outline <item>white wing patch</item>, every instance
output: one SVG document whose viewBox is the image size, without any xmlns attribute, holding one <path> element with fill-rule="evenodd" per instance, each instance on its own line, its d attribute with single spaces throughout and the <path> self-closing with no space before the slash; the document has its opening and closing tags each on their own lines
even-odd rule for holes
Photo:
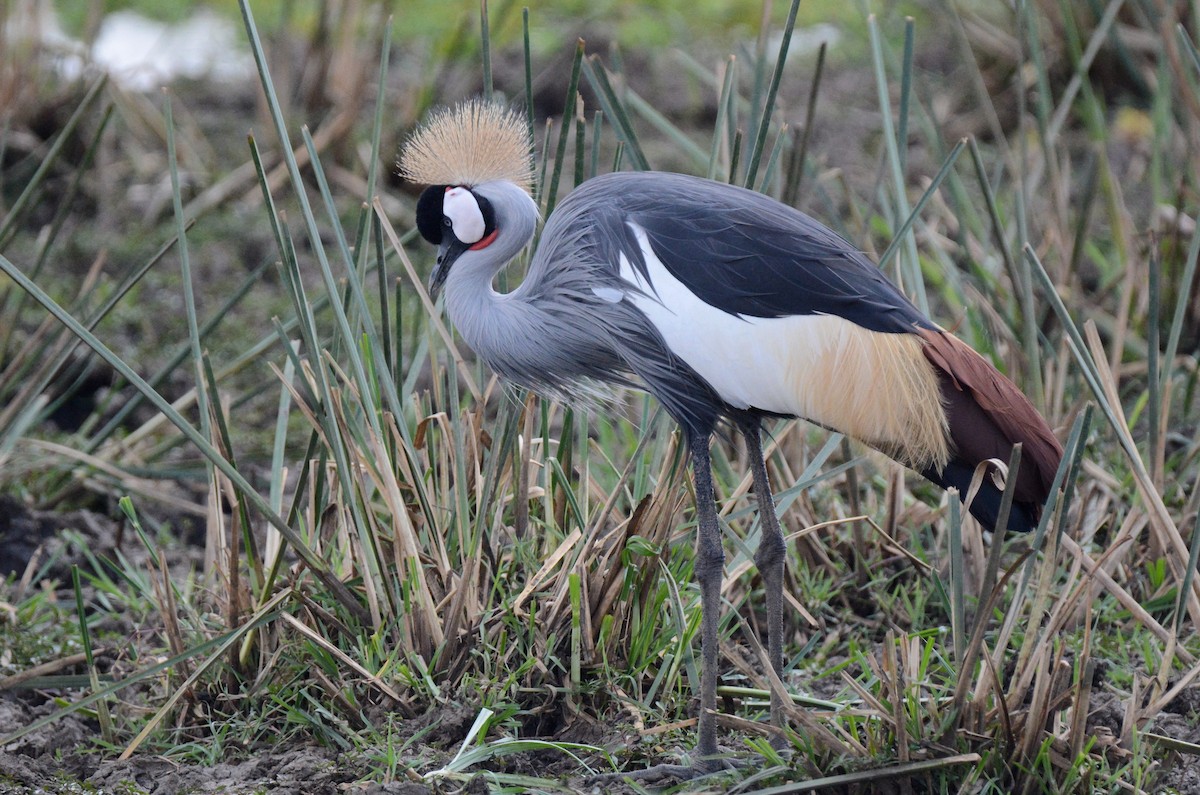
<svg viewBox="0 0 1200 795">
<path fill-rule="evenodd" d="M 621 302 L 625 295 L 624 291 L 611 287 L 600 286 L 592 288 L 592 292 L 598 297 L 605 302 L 616 304 Z"/>
<path fill-rule="evenodd" d="M 947 423 L 935 373 L 921 352 L 921 340 L 914 334 L 874 333 L 836 315 L 801 315 L 773 318 L 734 315 L 709 305 L 673 276 L 656 256 L 643 229 L 630 223 L 646 263 L 649 280 L 623 255 L 619 264 L 621 277 L 638 289 L 627 295 L 659 331 L 669 348 L 710 384 L 722 399 L 732 406 L 806 418 L 865 441 L 917 466 L 947 458 Z"/>
</svg>

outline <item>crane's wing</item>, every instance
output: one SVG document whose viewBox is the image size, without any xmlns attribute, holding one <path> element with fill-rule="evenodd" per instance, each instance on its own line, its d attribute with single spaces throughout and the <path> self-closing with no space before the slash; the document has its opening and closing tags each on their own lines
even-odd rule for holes
<svg viewBox="0 0 1200 795">
<path fill-rule="evenodd" d="M 754 191 L 685 176 L 659 174 L 650 179 L 639 179 L 640 175 L 624 175 L 613 195 L 627 227 L 631 222 L 644 231 L 656 256 L 676 279 L 709 305 L 735 315 L 767 318 L 819 314 L 836 315 L 872 331 L 899 333 L 935 327 L 872 262 L 840 236 L 808 216 Z M 622 253 L 649 278 L 636 236 L 628 233 L 618 244 Z"/>
<path fill-rule="evenodd" d="M 592 180 L 570 195 L 550 218 L 531 271 L 555 272 L 546 285 L 567 277 L 582 279 L 575 291 L 621 307 L 636 306 L 661 340 L 664 378 L 642 376 L 654 394 L 689 396 L 693 382 L 706 386 L 704 407 L 717 402 L 719 412 L 742 410 L 803 417 L 859 439 L 912 466 L 935 483 L 965 491 L 977 464 L 988 458 L 1007 459 L 1014 443 L 1023 442 L 1027 458 L 1019 473 L 1012 529 L 1032 528 L 1063 453 L 1052 432 L 1027 399 L 987 362 L 924 316 L 861 252 L 812 218 L 752 191 L 689 177 L 656 173 L 610 175 Z M 989 527 L 995 525 L 1001 494 L 988 480 L 970 510 Z M 695 376 L 681 381 L 669 364 L 682 361 Z M 633 367 L 646 355 L 617 355 Z"/>
<path fill-rule="evenodd" d="M 943 486 L 955 486 L 965 495 L 976 464 L 987 459 L 1009 460 L 1014 443 L 1022 443 L 1023 452 L 1014 492 L 1015 505 L 1025 505 L 1035 520 L 1041 505 L 1046 501 L 1063 455 L 1063 448 L 1043 418 L 1020 390 L 964 342 L 946 332 L 921 331 L 925 343 L 921 352 L 938 373 L 955 449 L 953 466 L 940 473 L 922 472 L 926 477 Z M 998 509 L 1000 493 L 993 486 L 991 499 Z"/>
</svg>

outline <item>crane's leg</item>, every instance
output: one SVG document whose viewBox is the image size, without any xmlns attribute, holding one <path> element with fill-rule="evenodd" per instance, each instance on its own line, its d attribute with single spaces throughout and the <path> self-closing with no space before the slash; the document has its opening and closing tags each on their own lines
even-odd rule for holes
<svg viewBox="0 0 1200 795">
<path fill-rule="evenodd" d="M 590 779 L 594 784 L 617 780 L 650 780 L 670 778 L 680 781 L 713 772 L 720 768 L 722 762 L 717 757 L 715 712 L 718 665 L 718 629 L 720 614 L 724 556 L 713 488 L 709 447 L 711 429 L 702 431 L 690 430 L 687 437 L 692 459 L 695 486 L 698 529 L 695 576 L 700 586 L 702 600 L 701 645 L 702 659 L 700 711 L 697 732 L 697 749 L 698 761 L 693 767 L 665 764 L 637 771 L 600 775 Z"/>
<path fill-rule="evenodd" d="M 698 727 L 698 752 L 703 767 L 716 767 L 716 728 L 714 719 L 718 665 L 718 632 L 724 557 L 713 489 L 709 448 L 710 433 L 693 432 L 689 437 L 694 477 L 698 529 L 695 574 L 701 590 L 702 604 L 702 663 L 701 700 Z"/>
<path fill-rule="evenodd" d="M 760 425 L 757 419 L 747 419 L 738 423 L 747 443 L 755 490 L 759 506 L 761 537 L 754 560 L 763 578 L 767 607 L 768 653 L 770 663 L 776 674 L 783 677 L 783 635 L 782 590 L 786 546 L 776 513 L 760 436 Z M 783 704 L 779 694 L 772 688 L 770 706 L 772 725 L 783 727 Z"/>
</svg>

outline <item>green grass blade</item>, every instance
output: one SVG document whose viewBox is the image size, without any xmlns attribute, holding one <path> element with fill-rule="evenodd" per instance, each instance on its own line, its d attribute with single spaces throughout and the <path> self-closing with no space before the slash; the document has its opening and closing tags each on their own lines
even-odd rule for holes
<svg viewBox="0 0 1200 795">
<path fill-rule="evenodd" d="M 582 97 L 577 94 L 575 98 L 575 129 L 576 133 L 575 140 L 575 163 L 573 184 L 576 188 L 587 179 L 586 165 L 587 154 L 586 145 L 587 121 L 584 114 Z"/>
<path fill-rule="evenodd" d="M 181 271 L 185 310 L 192 363 L 192 373 L 197 394 L 197 404 L 199 409 L 200 433 L 207 439 L 212 439 L 211 416 L 207 390 L 203 388 L 204 381 L 201 342 L 197 315 L 193 280 L 190 265 L 190 256 L 185 226 L 176 152 L 175 132 L 170 94 L 164 91 L 164 112 L 167 137 L 167 152 L 172 191 L 172 199 L 176 223 L 176 235 Z M 206 467 L 208 483 L 212 483 L 211 464 Z"/>
<path fill-rule="evenodd" d="M 592 140 L 591 157 L 588 178 L 596 177 L 599 172 L 599 159 L 601 147 L 603 119 L 603 112 L 598 110 L 593 114 L 592 133 Z"/>
<path fill-rule="evenodd" d="M 215 650 L 213 658 L 219 658 L 249 629 L 268 623 L 276 617 L 275 611 L 288 595 L 288 591 L 281 591 L 272 602 L 269 610 L 260 611 L 253 620 L 239 628 L 220 634 L 193 647 L 180 654 L 168 658 L 127 676 L 70 704 L 55 712 L 37 719 L 4 737 L 0 737 L 0 744 L 8 745 L 71 714 L 104 700 L 131 686 L 153 681 L 164 672 L 172 669 L 187 661 Z"/>
<path fill-rule="evenodd" d="M 1072 351 L 1081 369 L 1082 373 L 1107 420 L 1115 430 L 1123 425 L 1109 402 L 1100 380 L 1099 372 L 1078 328 L 1054 286 L 1052 281 L 1033 249 L 1027 245 L 1024 250 L 1025 256 L 1033 267 L 1033 273 L 1038 279 L 1045 295 L 1050 302 L 1068 336 Z M 1117 433 L 1118 441 L 1132 460 L 1139 460 L 1138 450 L 1129 448 L 1126 433 Z"/>
<path fill-rule="evenodd" d="M 641 148 L 623 103 L 614 90 L 603 65 L 595 55 L 583 60 L 582 66 L 585 75 L 596 94 L 606 115 L 613 121 L 614 127 L 623 146 L 623 150 L 633 161 L 633 165 L 636 170 L 647 171 L 651 168 Z"/>
<path fill-rule="evenodd" d="M 732 137 L 731 154 L 728 175 L 728 183 L 735 185 L 740 161 L 740 154 L 742 149 L 743 133 L 739 128 Z"/>
<path fill-rule="evenodd" d="M 22 220 L 30 204 L 57 163 L 65 145 L 73 139 L 75 131 L 84 118 L 86 113 L 107 83 L 107 74 L 102 74 L 92 82 L 84 96 L 58 134 L 50 148 L 42 158 L 37 168 L 17 198 L 7 210 L 4 219 L 0 224 L 0 250 L 5 249 L 10 242 L 18 223 Z"/>
<path fill-rule="evenodd" d="M 767 193 L 769 187 L 774 181 L 777 173 L 782 151 L 786 146 L 785 142 L 788 132 L 788 125 L 782 125 L 778 132 L 765 168 L 763 174 L 762 180 L 756 188 L 760 192 Z"/>
<path fill-rule="evenodd" d="M 393 25 L 393 18 L 389 15 L 384 26 L 380 52 L 380 62 L 377 77 L 377 89 L 375 97 L 375 110 L 371 138 L 371 150 L 366 183 L 366 199 L 369 200 L 375 196 L 381 159 L 380 148 L 385 112 L 388 107 L 387 92 Z M 368 205 L 364 205 L 363 214 L 371 215 Z M 360 254 L 365 252 L 366 246 L 359 245 Z"/>
<path fill-rule="evenodd" d="M 1160 378 L 1160 350 L 1159 327 L 1161 307 L 1160 267 L 1157 236 L 1152 235 L 1149 243 L 1148 268 L 1148 316 L 1146 321 L 1147 333 L 1147 381 L 1148 403 L 1147 407 L 1148 447 L 1147 454 L 1151 479 L 1157 484 L 1161 484 L 1163 462 L 1161 457 L 1163 429 L 1160 422 L 1160 414 L 1169 408 L 1164 402 L 1170 395 L 1162 390 L 1164 383 Z"/>
<path fill-rule="evenodd" d="M 313 251 L 316 256 L 342 344 L 347 352 L 357 351 L 357 336 L 352 330 L 339 298 L 339 291 L 321 237 L 312 207 L 307 195 L 281 109 L 267 65 L 261 41 L 247 0 L 240 0 L 243 18 L 259 73 L 261 85 L 266 95 L 268 109 L 282 148 L 282 153 Z M 352 353 L 349 358 L 354 380 L 363 396 L 371 393 L 362 360 Z M 347 251 L 341 225 L 335 222 L 334 226 L 342 250 Z M 372 415 L 367 416 L 378 432 L 377 419 Z M 317 168 L 319 164 L 314 155 L 312 165 Z M 351 289 L 358 283 L 351 279 Z M 361 300 L 361 295 L 356 292 L 356 299 Z M 338 461 L 344 467 L 346 461 Z"/>
<path fill-rule="evenodd" d="M 481 59 L 481 64 L 483 79 L 483 98 L 485 102 L 491 102 L 493 95 L 493 80 L 491 56 L 491 49 L 490 26 L 487 0 L 480 0 Z"/>
<path fill-rule="evenodd" d="M 270 466 L 271 480 L 268 499 L 273 512 L 282 515 L 284 482 L 282 477 L 285 465 L 285 456 L 287 439 L 288 419 L 291 410 L 292 394 L 286 386 L 294 384 L 296 370 L 293 359 L 289 357 L 284 364 L 282 377 L 285 388 L 281 389 L 277 407 Z M 289 343 L 293 351 L 296 351 L 296 343 Z"/>
<path fill-rule="evenodd" d="M 524 67 L 525 108 L 529 139 L 531 142 L 535 140 L 534 101 L 532 84 L 533 76 L 529 22 L 529 8 L 522 8 L 522 20 Z"/>
<path fill-rule="evenodd" d="M 1176 634 L 1181 633 L 1188 614 L 1186 600 L 1186 596 L 1192 592 L 1192 585 L 1200 559 L 1200 523 L 1194 516 L 1192 520 L 1193 526 L 1190 540 L 1188 561 L 1182 581 L 1178 589 L 1174 607 L 1173 624 L 1173 629 Z"/>
<path fill-rule="evenodd" d="M 1053 147 L 1065 124 L 1076 97 L 1083 87 L 1095 58 L 1109 37 L 1109 33 L 1116 20 L 1125 0 L 1110 0 L 1103 13 L 1092 29 L 1087 48 L 1078 62 L 1067 86 L 1061 93 L 1057 106 L 1046 130 L 1044 144 L 1047 148 Z"/>
<path fill-rule="evenodd" d="M 966 630 L 965 601 L 965 573 L 963 552 L 961 503 L 957 489 L 951 488 L 946 491 L 949 513 L 947 524 L 949 549 L 951 597 L 950 609 L 951 615 L 951 630 L 955 659 L 961 667 L 965 658 L 968 641 Z"/>
<path fill-rule="evenodd" d="M 1064 457 L 1070 460 L 1070 464 L 1061 483 L 1062 494 L 1062 515 L 1067 516 L 1071 508 L 1076 484 L 1080 475 L 1091 426 L 1094 404 L 1089 401 L 1074 422 L 1064 449 Z M 1065 526 L 1059 529 L 1060 533 L 1065 531 Z"/>
<path fill-rule="evenodd" d="M 50 313 L 139 391 L 218 469 L 228 478 L 238 490 L 295 548 L 308 567 L 349 611 L 356 614 L 362 614 L 362 609 L 357 599 L 341 582 L 331 575 L 323 560 L 308 547 L 296 532 L 271 510 L 269 504 L 250 484 L 241 473 L 220 455 L 204 436 L 175 410 L 173 406 L 92 333 L 85 328 L 6 258 L 0 255 L 0 268 Z"/>
<path fill-rule="evenodd" d="M 1172 322 L 1162 359 L 1163 363 L 1161 393 L 1165 396 L 1170 395 L 1170 381 L 1175 371 L 1175 361 L 1184 326 L 1191 304 L 1197 269 L 1200 264 L 1200 232 L 1193 232 L 1188 248 L 1182 277 L 1177 287 L 1178 291 Z"/>
<path fill-rule="evenodd" d="M 88 624 L 84 596 L 80 581 L 79 565 L 71 565 L 71 577 L 75 600 L 76 615 L 79 625 L 79 638 L 82 646 L 91 687 L 93 691 L 100 690 L 100 682 L 96 668 L 90 629 Z M 106 699 L 96 701 L 98 719 L 103 740 L 108 743 L 114 742 L 114 728 Z"/>
<path fill-rule="evenodd" d="M 1029 283 L 1028 269 L 1020 267 L 1015 260 L 1004 229 L 991 181 L 988 177 L 977 142 L 972 136 L 970 140 L 971 156 L 975 171 L 991 221 L 993 238 L 1001 253 L 1005 268 L 1016 291 L 1021 308 L 1022 322 L 1022 342 L 1030 379 L 1034 385 L 1030 391 L 1035 406 L 1044 408 L 1045 398 L 1041 376 L 1041 361 L 1036 314 L 1032 299 L 1032 291 L 1026 288 Z"/>
<path fill-rule="evenodd" d="M 794 150 L 789 172 L 782 199 L 785 204 L 795 206 L 799 199 L 807 155 L 816 121 L 816 106 L 823 76 L 827 50 L 827 42 L 823 41 L 820 46 L 809 93 L 802 136 L 798 145 Z"/>
<path fill-rule="evenodd" d="M 909 108 L 912 92 L 913 62 L 914 54 L 915 23 L 913 17 L 905 17 L 905 32 L 901 79 L 901 90 L 897 121 L 897 137 L 899 161 L 899 169 L 902 174 L 907 174 L 908 131 L 909 121 Z"/>
<path fill-rule="evenodd" d="M 583 39 L 578 39 L 572 65 L 567 93 L 564 102 L 554 166 L 549 186 L 545 196 L 545 214 L 548 218 L 557 203 L 558 192 L 566 154 L 568 137 L 575 115 L 576 95 L 578 88 L 580 72 L 585 50 L 585 43 Z"/>
<path fill-rule="evenodd" d="M 883 135 L 893 184 L 894 200 L 896 204 L 898 218 L 907 218 L 911 213 L 899 152 L 899 147 L 893 122 L 879 28 L 875 15 L 868 18 L 871 48 Z M 913 298 L 914 302 L 925 314 L 929 315 L 929 307 L 914 235 L 910 229 L 902 235 L 895 235 L 896 239 L 901 240 L 905 248 L 905 255 L 898 270 L 904 290 Z"/>
<path fill-rule="evenodd" d="M 213 372 L 208 354 L 204 353 L 202 357 L 203 390 L 208 393 L 208 405 L 213 415 L 210 421 L 231 466 L 237 468 L 237 461 L 227 416 L 221 404 L 216 378 Z M 250 584 L 252 590 L 260 590 L 264 581 L 262 563 L 246 503 L 238 500 L 236 507 L 238 523 L 242 532 L 242 546 L 253 577 Z M 238 573 L 236 564 L 231 562 L 226 569 L 226 576 L 235 577 Z M 228 603 L 231 607 L 238 601 L 231 598 Z M 231 587 L 236 593 L 236 583 L 231 583 Z M 232 625 L 239 622 L 234 620 L 229 622 Z"/>
<path fill-rule="evenodd" d="M 725 61 L 724 75 L 718 96 L 716 120 L 714 124 L 706 175 L 710 179 L 715 179 L 719 169 L 722 142 L 726 140 L 727 122 L 730 112 L 730 106 L 736 101 L 735 80 L 737 62 L 735 57 L 731 55 Z"/>
<path fill-rule="evenodd" d="M 792 0 L 787 19 L 783 27 L 780 47 L 770 85 L 757 123 L 756 134 L 749 160 L 744 184 L 749 187 L 753 187 L 757 181 L 758 171 L 765 146 L 771 117 L 773 115 L 779 87 L 787 61 L 787 57 L 799 7 L 801 0 Z"/>
<path fill-rule="evenodd" d="M 64 226 L 73 211 L 77 210 L 76 200 L 86 176 L 90 175 L 97 151 L 100 147 L 113 116 L 113 106 L 106 107 L 100 122 L 78 166 L 73 170 L 68 187 L 61 199 L 56 199 L 55 214 L 44 235 L 39 234 L 38 253 L 29 275 L 36 281 L 44 268 Z M 15 318 L 20 316 L 24 302 L 29 297 L 22 291 L 8 291 L 0 287 L 0 296 L 3 300 L 0 310 L 0 316 Z M 5 361 L 9 358 L 12 335 L 18 324 L 12 323 L 0 329 L 0 361 Z M 3 161 L 3 146 L 0 142 L 0 161 Z"/>
<path fill-rule="evenodd" d="M 42 419 L 44 410 L 48 403 L 48 398 L 43 394 L 38 394 L 17 412 L 9 422 L 0 424 L 0 468 L 2 468 L 18 443 L 32 427 Z"/>
<path fill-rule="evenodd" d="M 638 114 L 669 139 L 683 155 L 691 159 L 697 169 L 707 168 L 711 157 L 683 131 L 645 99 L 635 92 L 627 89 L 622 96 L 629 109 Z"/>
<path fill-rule="evenodd" d="M 967 143 L 966 139 L 961 139 L 951 151 L 931 183 L 915 206 L 908 213 L 903 222 L 892 236 L 892 240 L 879 259 L 879 266 L 884 269 L 893 257 L 897 254 L 899 247 L 909 239 L 911 230 L 919 215 L 940 187 L 943 181 L 951 171 L 958 157 Z"/>
<path fill-rule="evenodd" d="M 1179 39 L 1185 49 L 1189 55 L 1191 61 L 1199 77 L 1200 75 L 1200 53 L 1191 38 L 1186 28 L 1182 23 L 1178 23 L 1175 28 Z"/>
</svg>

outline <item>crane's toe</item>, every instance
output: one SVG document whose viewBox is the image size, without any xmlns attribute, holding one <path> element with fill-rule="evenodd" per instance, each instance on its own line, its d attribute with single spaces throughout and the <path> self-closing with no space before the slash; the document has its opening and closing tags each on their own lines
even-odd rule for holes
<svg viewBox="0 0 1200 795">
<path fill-rule="evenodd" d="M 747 761 L 716 756 L 700 759 L 691 765 L 667 763 L 655 765 L 644 769 L 602 774 L 588 778 L 587 783 L 591 785 L 599 785 L 628 780 L 642 784 L 660 784 L 685 782 L 735 769 L 747 765 Z"/>
</svg>

